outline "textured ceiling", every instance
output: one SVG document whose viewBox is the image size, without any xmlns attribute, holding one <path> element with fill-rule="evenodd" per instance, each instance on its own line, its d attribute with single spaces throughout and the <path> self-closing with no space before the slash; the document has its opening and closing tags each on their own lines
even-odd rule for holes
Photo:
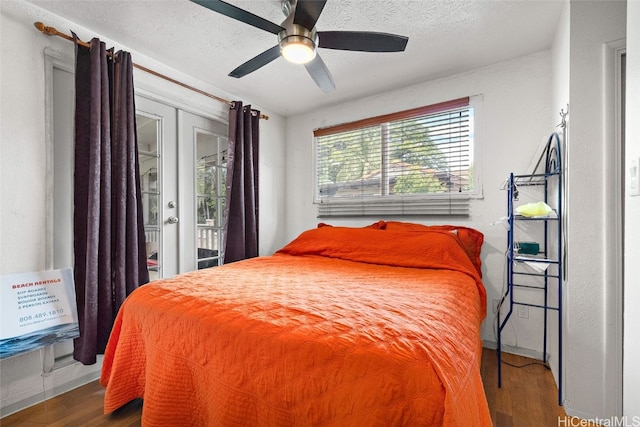
<svg viewBox="0 0 640 427">
<path fill-rule="evenodd" d="M 187 0 L 149 1 L 92 0 L 88 1 L 48 0 L 31 0 L 30 2 L 121 44 L 115 47 L 134 50 L 245 100 L 285 116 L 306 112 L 315 108 L 344 102 L 429 80 L 467 71 L 483 66 L 545 50 L 550 47 L 564 2 L 560 0 L 547 1 L 531 0 L 328 0 L 317 24 L 318 31 L 341 30 L 387 32 L 410 37 L 406 51 L 401 53 L 366 53 L 319 49 L 319 53 L 334 77 L 337 90 L 324 94 L 314 83 L 303 66 L 290 64 L 281 58 L 238 80 L 226 75 L 239 65 L 277 44 L 277 36 L 213 12 Z M 285 20 L 278 0 L 229 0 L 228 2 L 278 24 Z"/>
</svg>

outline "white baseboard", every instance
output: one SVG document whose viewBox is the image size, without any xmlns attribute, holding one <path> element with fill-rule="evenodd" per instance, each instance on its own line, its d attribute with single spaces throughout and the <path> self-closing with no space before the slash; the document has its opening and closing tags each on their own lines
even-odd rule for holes
<svg viewBox="0 0 640 427">
<path fill-rule="evenodd" d="M 79 362 L 70 363 L 53 370 L 51 373 L 44 373 L 43 388 L 36 393 L 32 393 L 21 399 L 5 406 L 0 407 L 0 418 L 5 417 L 69 391 L 99 379 L 102 362 L 102 356 L 98 356 L 98 361 L 95 365 L 87 366 L 83 365 Z"/>
<path fill-rule="evenodd" d="M 502 352 L 506 353 L 513 354 L 538 360 L 543 360 L 543 353 L 539 351 L 513 346 L 502 344 Z M 495 350 L 497 349 L 497 343 L 493 341 L 483 340 L 483 347 Z M 547 361 L 549 356 L 547 354 Z"/>
</svg>

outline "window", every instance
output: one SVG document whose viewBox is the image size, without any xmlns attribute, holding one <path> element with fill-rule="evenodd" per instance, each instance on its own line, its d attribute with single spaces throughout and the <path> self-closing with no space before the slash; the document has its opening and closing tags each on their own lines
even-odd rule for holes
<svg viewBox="0 0 640 427">
<path fill-rule="evenodd" d="M 467 215 L 469 198 L 479 193 L 479 183 L 474 173 L 474 117 L 475 109 L 468 97 L 446 102 L 314 131 L 315 151 L 315 201 L 319 207 L 319 216 L 416 215 Z"/>
</svg>

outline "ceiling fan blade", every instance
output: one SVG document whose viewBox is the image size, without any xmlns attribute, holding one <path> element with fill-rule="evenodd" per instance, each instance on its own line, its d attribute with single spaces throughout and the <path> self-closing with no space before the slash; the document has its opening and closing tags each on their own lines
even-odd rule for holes
<svg viewBox="0 0 640 427">
<path fill-rule="evenodd" d="M 408 37 L 385 33 L 371 32 L 341 31 L 324 31 L 317 33 L 319 38 L 319 47 L 323 48 L 352 51 L 375 52 L 400 52 L 405 50 L 408 41 Z"/>
<path fill-rule="evenodd" d="M 274 34 L 277 34 L 284 30 L 284 28 L 261 17 L 223 1 L 219 0 L 190 0 L 193 2 L 221 14 Z"/>
<path fill-rule="evenodd" d="M 297 0 L 295 8 L 295 13 L 293 23 L 302 26 L 310 31 L 313 29 L 325 5 L 327 0 Z"/>
<path fill-rule="evenodd" d="M 333 91 L 335 89 L 335 85 L 332 76 L 324 62 L 317 53 L 316 56 L 311 62 L 305 64 L 305 67 L 319 88 L 325 93 Z"/>
<path fill-rule="evenodd" d="M 266 65 L 276 59 L 280 56 L 280 49 L 279 45 L 277 45 L 262 53 L 241 65 L 232 71 L 229 75 L 231 77 L 240 78 Z"/>
</svg>

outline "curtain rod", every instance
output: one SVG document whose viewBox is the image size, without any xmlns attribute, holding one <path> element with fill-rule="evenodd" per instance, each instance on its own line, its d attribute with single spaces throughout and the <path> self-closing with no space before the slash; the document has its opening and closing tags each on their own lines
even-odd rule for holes
<svg viewBox="0 0 640 427">
<path fill-rule="evenodd" d="M 133 62 L 133 67 L 137 68 L 145 72 L 168 81 L 175 84 L 193 91 L 205 96 L 226 104 L 230 106 L 234 106 L 234 102 L 214 95 L 174 79 L 165 75 L 140 65 Z M 34 25 L 38 30 L 47 35 L 51 36 L 55 35 L 73 42 L 74 38 L 66 34 L 59 32 L 56 28 L 47 26 L 40 22 L 35 22 Z M 78 44 L 86 47 L 90 47 L 89 43 L 77 39 Z M 269 119 L 268 115 L 261 114 L 260 118 L 265 120 Z"/>
</svg>

